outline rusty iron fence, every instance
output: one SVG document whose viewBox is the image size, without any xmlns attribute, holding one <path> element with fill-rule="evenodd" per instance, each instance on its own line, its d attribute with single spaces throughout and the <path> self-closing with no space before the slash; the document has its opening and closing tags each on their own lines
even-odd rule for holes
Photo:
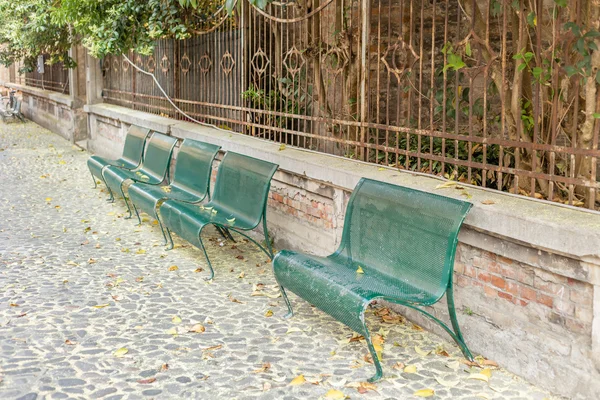
<svg viewBox="0 0 600 400">
<path fill-rule="evenodd" d="M 599 188 L 600 74 L 592 56 L 598 53 L 598 33 L 594 27 L 600 14 L 593 0 L 554 1 L 530 0 L 277 0 L 262 11 L 241 0 L 231 18 L 218 9 L 196 36 L 182 41 L 159 40 L 152 55 L 128 55 L 140 68 L 153 73 L 176 104 L 195 119 L 273 141 L 398 168 L 443 176 L 462 182 L 593 209 L 600 208 Z M 107 102 L 184 120 L 189 118 L 175 111 L 149 77 L 136 71 L 119 55 L 103 59 L 104 97 Z"/>
<path fill-rule="evenodd" d="M 36 69 L 31 72 L 27 72 L 23 74 L 16 72 L 14 76 L 14 83 L 22 84 L 27 86 L 40 88 L 46 90 L 53 91 L 65 94 L 69 94 L 69 73 L 67 68 L 60 62 L 49 65 L 45 63 L 49 59 L 49 55 L 43 55 L 43 72 L 41 72 Z M 15 68 L 17 72 L 21 65 L 16 63 Z"/>
</svg>

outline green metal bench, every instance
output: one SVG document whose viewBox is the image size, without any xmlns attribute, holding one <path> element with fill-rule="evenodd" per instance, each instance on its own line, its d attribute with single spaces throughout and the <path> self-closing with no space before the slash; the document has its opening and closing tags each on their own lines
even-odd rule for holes
<svg viewBox="0 0 600 400">
<path fill-rule="evenodd" d="M 233 152 L 227 152 L 219 167 L 215 184 L 212 200 L 203 206 L 199 206 L 175 200 L 166 200 L 160 207 L 160 213 L 162 221 L 167 228 L 175 232 L 184 239 L 201 249 L 205 255 L 210 272 L 209 280 L 214 277 L 214 271 L 201 238 L 202 230 L 208 225 L 214 225 L 233 240 L 229 231 L 233 231 L 242 235 L 254 243 L 271 258 L 273 254 L 266 224 L 266 208 L 271 179 L 277 169 L 278 165 Z M 244 233 L 256 228 L 262 220 L 266 248 Z"/>
<path fill-rule="evenodd" d="M 202 202 L 206 197 L 210 198 L 209 188 L 213 162 L 221 146 L 205 143 L 190 139 L 185 139 L 178 151 L 173 178 L 168 186 L 162 186 L 150 185 L 146 183 L 137 182 L 129 186 L 128 191 L 129 197 L 132 203 L 140 224 L 141 224 L 138 209 L 142 210 L 157 219 L 166 243 L 172 242 L 169 232 L 165 230 L 158 212 L 158 206 L 167 199 L 171 199 L 193 204 Z"/>
<path fill-rule="evenodd" d="M 289 310 L 287 317 L 292 316 L 292 308 L 285 292 L 287 288 L 365 337 L 377 372 L 369 381 L 373 382 L 381 379 L 383 371 L 365 322 L 364 313 L 369 304 L 375 300 L 385 300 L 418 310 L 442 326 L 456 342 L 467 359 L 473 360 L 460 331 L 454 307 L 452 277 L 458 233 L 463 221 L 471 207 L 470 203 L 364 178 L 358 184 L 349 201 L 340 248 L 330 256 L 321 257 L 284 250 L 278 253 L 273 261 L 274 272 Z M 440 300 L 446 294 L 452 329 L 419 306 L 431 306 Z"/>
<path fill-rule="evenodd" d="M 109 159 L 94 155 L 88 159 L 87 164 L 94 182 L 94 188 L 97 188 L 96 178 L 99 178 L 102 182 L 106 183 L 102 174 L 102 170 L 106 167 L 112 165 L 125 169 L 132 170 L 138 167 L 142 161 L 143 153 L 146 141 L 150 131 L 146 129 L 134 125 L 130 125 L 125 140 L 122 155 L 119 159 L 115 160 Z"/>
<path fill-rule="evenodd" d="M 155 132 L 150 139 L 145 155 L 141 164 L 138 169 L 132 170 L 121 168 L 117 166 L 108 166 L 102 170 L 104 180 L 110 192 L 111 198 L 114 199 L 113 191 L 119 190 L 126 203 L 129 213 L 128 219 L 132 217 L 132 211 L 124 192 L 124 185 L 126 181 L 131 180 L 134 182 L 143 182 L 150 185 L 159 185 L 168 177 L 170 162 L 174 147 L 179 139 Z"/>
</svg>

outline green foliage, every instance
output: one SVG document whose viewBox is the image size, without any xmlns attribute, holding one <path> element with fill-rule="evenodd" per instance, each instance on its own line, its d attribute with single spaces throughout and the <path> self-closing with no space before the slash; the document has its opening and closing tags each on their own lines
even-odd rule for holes
<svg viewBox="0 0 600 400">
<path fill-rule="evenodd" d="M 17 61 L 23 61 L 23 66 L 20 72 L 30 72 L 35 68 L 38 55 L 43 54 L 49 54 L 49 63 L 62 62 L 68 67 L 75 67 L 74 61 L 67 56 L 67 52 L 71 45 L 72 39 L 67 25 L 57 24 L 52 20 L 50 13 L 53 0 L 22 0 L 18 1 L 0 0 L 0 59 L 0 63 L 7 66 Z"/>
</svg>

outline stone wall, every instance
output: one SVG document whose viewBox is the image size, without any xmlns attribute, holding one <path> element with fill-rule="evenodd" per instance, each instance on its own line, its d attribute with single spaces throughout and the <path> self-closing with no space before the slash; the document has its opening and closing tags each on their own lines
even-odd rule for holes
<svg viewBox="0 0 600 400">
<path fill-rule="evenodd" d="M 269 199 L 268 217 L 269 227 L 277 248 L 292 248 L 323 255 L 333 252 L 340 241 L 346 205 L 353 188 L 362 176 L 462 199 L 467 195 L 474 205 L 460 233 L 454 274 L 455 294 L 460 323 L 468 345 L 474 352 L 495 360 L 505 368 L 556 393 L 574 398 L 600 398 L 600 214 L 467 185 L 464 190 L 438 187 L 442 182 L 434 177 L 411 173 L 289 147 L 282 150 L 278 144 L 234 133 L 182 122 L 106 104 L 88 106 L 91 135 L 88 147 L 104 156 L 119 156 L 127 126 L 135 124 L 182 138 L 188 137 L 220 145 L 224 151 L 234 151 L 277 163 L 280 167 L 274 178 Z M 405 315 L 427 328 L 446 336 L 439 327 L 413 312 L 398 307 Z M 443 301 L 427 310 L 443 319 L 447 318 L 446 305 Z"/>
<path fill-rule="evenodd" d="M 87 117 L 81 108 L 75 108 L 72 96 L 59 93 L 7 82 L 0 82 L 0 86 L 17 90 L 22 100 L 21 111 L 25 117 L 29 119 L 72 142 L 72 143 L 87 139 Z"/>
</svg>

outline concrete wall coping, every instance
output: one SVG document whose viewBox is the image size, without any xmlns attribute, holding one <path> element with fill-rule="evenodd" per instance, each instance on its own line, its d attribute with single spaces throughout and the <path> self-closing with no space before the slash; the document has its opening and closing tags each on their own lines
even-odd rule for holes
<svg viewBox="0 0 600 400">
<path fill-rule="evenodd" d="M 73 100 L 70 95 L 60 93 L 56 92 L 28 86 L 14 83 L 0 81 L 0 86 L 2 86 L 10 88 L 39 97 L 47 99 L 66 106 L 72 109 L 73 105 Z"/>
<path fill-rule="evenodd" d="M 339 187 L 351 191 L 362 176 L 471 202 L 475 205 L 464 223 L 471 228 L 500 237 L 506 237 L 539 249 L 581 260 L 590 264 L 592 273 L 587 280 L 600 285 L 600 213 L 483 188 L 460 184 L 464 189 L 452 187 L 439 188 L 446 180 L 436 177 L 358 161 L 288 146 L 282 150 L 280 144 L 238 133 L 162 117 L 109 104 L 98 104 L 85 106 L 85 111 L 184 138 L 188 137 L 222 146 L 223 151 L 234 151 L 277 163 L 282 170 Z"/>
</svg>

